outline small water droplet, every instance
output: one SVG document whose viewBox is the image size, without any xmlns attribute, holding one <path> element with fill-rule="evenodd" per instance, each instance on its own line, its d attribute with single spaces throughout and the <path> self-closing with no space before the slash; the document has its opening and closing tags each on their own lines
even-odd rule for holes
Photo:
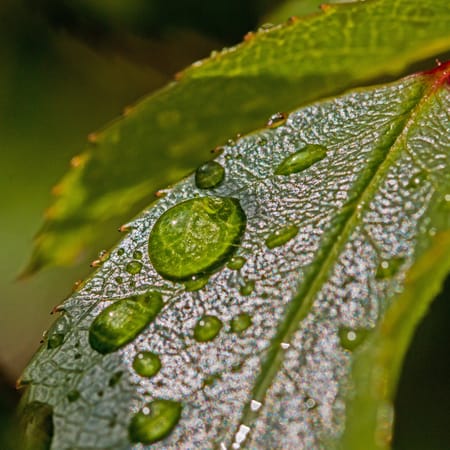
<svg viewBox="0 0 450 450">
<path fill-rule="evenodd" d="M 122 284 L 123 282 L 123 278 L 121 276 L 117 276 L 116 278 L 115 276 L 115 280 L 117 284 Z"/>
<path fill-rule="evenodd" d="M 408 190 L 409 189 L 415 189 L 421 185 L 427 180 L 428 176 L 426 172 L 425 171 L 421 171 L 421 172 L 415 174 L 410 180 L 407 185 Z"/>
<path fill-rule="evenodd" d="M 262 404 L 261 402 L 255 400 L 251 400 L 250 407 L 251 411 L 252 411 L 256 412 L 257 411 L 261 408 Z"/>
<path fill-rule="evenodd" d="M 59 347 L 63 344 L 64 338 L 65 337 L 64 334 L 58 333 L 54 333 L 48 338 L 47 347 L 49 349 L 54 349 Z"/>
<path fill-rule="evenodd" d="M 235 436 L 232 446 L 233 449 L 239 449 L 241 445 L 245 440 L 251 428 L 243 424 L 241 424 Z"/>
<path fill-rule="evenodd" d="M 251 316 L 247 313 L 242 313 L 232 318 L 232 319 L 230 323 L 230 328 L 231 332 L 236 333 L 241 333 L 251 326 L 252 322 L 252 320 Z"/>
<path fill-rule="evenodd" d="M 219 333 L 223 325 L 221 321 L 215 316 L 209 315 L 205 315 L 199 320 L 194 328 L 194 337 L 196 341 L 201 342 L 205 342 L 213 340 Z"/>
<path fill-rule="evenodd" d="M 225 170 L 222 165 L 215 161 L 211 161 L 201 166 L 196 170 L 195 177 L 195 181 L 197 188 L 202 189 L 210 189 L 216 187 L 221 184 L 224 179 L 225 175 Z"/>
<path fill-rule="evenodd" d="M 54 432 L 53 415 L 53 408 L 48 404 L 37 401 L 33 401 L 33 402 L 26 404 L 24 408 L 19 410 L 20 418 L 20 428 L 21 435 L 17 444 L 17 448 L 29 450 L 46 450 L 51 448 L 51 444 Z"/>
<path fill-rule="evenodd" d="M 123 248 L 119 248 L 117 251 L 117 255 L 120 256 L 121 256 L 125 253 L 125 249 Z"/>
<path fill-rule="evenodd" d="M 186 291 L 191 292 L 200 290 L 208 283 L 209 279 L 209 277 L 205 276 L 206 277 L 201 277 L 193 276 L 192 278 L 184 283 L 185 289 Z"/>
<path fill-rule="evenodd" d="M 267 122 L 266 125 L 269 128 L 276 128 L 282 125 L 286 122 L 287 118 L 287 114 L 280 112 L 279 112 L 272 115 Z"/>
<path fill-rule="evenodd" d="M 161 362 L 159 357 L 157 354 L 147 351 L 141 352 L 136 355 L 133 361 L 133 368 L 140 376 L 147 377 L 152 377 L 158 373 L 161 367 Z"/>
<path fill-rule="evenodd" d="M 286 350 L 290 348 L 290 344 L 288 343 L 282 342 L 280 345 L 283 350 Z"/>
<path fill-rule="evenodd" d="M 142 263 L 138 261 L 133 260 L 126 264 L 125 270 L 129 273 L 133 275 L 138 274 L 142 269 Z"/>
<path fill-rule="evenodd" d="M 383 279 L 391 277 L 397 274 L 399 270 L 405 261 L 405 257 L 392 257 L 394 258 L 382 260 L 377 268 L 375 276 L 378 279 Z"/>
<path fill-rule="evenodd" d="M 238 270 L 242 268 L 246 262 L 246 260 L 244 257 L 240 256 L 233 256 L 227 265 L 228 268 L 232 270 Z"/>
<path fill-rule="evenodd" d="M 143 255 L 143 253 L 141 251 L 137 250 L 136 249 L 133 253 L 133 259 L 138 260 L 142 259 Z"/>
<path fill-rule="evenodd" d="M 355 349 L 364 341 L 368 334 L 369 330 L 362 328 L 358 329 L 354 329 L 346 327 L 342 327 L 338 329 L 338 334 L 340 341 L 341 346 L 345 349 L 351 351 Z"/>
<path fill-rule="evenodd" d="M 222 378 L 221 374 L 219 373 L 214 373 L 205 378 L 203 382 L 203 387 L 207 386 L 211 386 L 218 380 Z"/>
<path fill-rule="evenodd" d="M 150 259 L 156 271 L 164 278 L 174 281 L 190 281 L 194 275 L 201 277 L 212 273 L 222 267 L 232 255 L 240 243 L 246 227 L 246 216 L 237 199 L 226 197 L 202 197 L 185 201 L 169 209 L 157 220 L 150 234 L 148 247 Z"/>
<path fill-rule="evenodd" d="M 277 230 L 273 233 L 267 237 L 265 242 L 267 247 L 270 249 L 283 245 L 289 241 L 296 236 L 299 230 L 296 225 L 288 225 Z"/>
<path fill-rule="evenodd" d="M 131 442 L 146 444 L 151 444 L 161 440 L 170 434 L 180 419 L 182 408 L 181 403 L 174 401 L 162 399 L 158 399 L 150 403 L 132 417 L 129 427 L 129 437 Z"/>
<path fill-rule="evenodd" d="M 104 309 L 94 320 L 89 329 L 89 342 L 92 348 L 103 354 L 105 354 L 113 352 L 135 339 L 137 335 L 153 321 L 163 306 L 163 301 L 161 295 L 155 291 L 150 293 L 119 300 Z"/>
<path fill-rule="evenodd" d="M 246 279 L 248 280 L 244 280 L 242 285 L 241 285 L 239 290 L 240 294 L 245 296 L 250 295 L 253 291 L 255 286 L 255 282 L 254 280 L 250 280 Z"/>
<path fill-rule="evenodd" d="M 113 387 L 117 385 L 122 377 L 123 376 L 123 372 L 122 371 L 118 371 L 111 376 L 108 383 L 109 387 Z"/>
<path fill-rule="evenodd" d="M 74 402 L 80 398 L 80 392 L 77 390 L 73 390 L 67 393 L 67 398 L 70 403 Z"/>
<path fill-rule="evenodd" d="M 278 166 L 275 171 L 275 175 L 289 175 L 300 172 L 308 168 L 317 162 L 325 158 L 327 154 L 327 148 L 321 145 L 312 144 L 308 144 L 296 152 L 286 157 Z"/>
<path fill-rule="evenodd" d="M 317 403 L 313 398 L 309 397 L 305 399 L 305 402 L 306 408 L 310 410 L 315 408 L 317 407 Z"/>
<path fill-rule="evenodd" d="M 267 138 L 261 137 L 257 140 L 257 144 L 260 146 L 263 146 L 267 144 L 268 142 Z"/>
</svg>

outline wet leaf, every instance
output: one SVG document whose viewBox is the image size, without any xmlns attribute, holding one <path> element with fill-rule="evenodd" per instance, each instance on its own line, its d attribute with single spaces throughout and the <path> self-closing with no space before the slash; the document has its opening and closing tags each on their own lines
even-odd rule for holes
<svg viewBox="0 0 450 450">
<path fill-rule="evenodd" d="M 209 190 L 196 187 L 195 173 L 177 184 L 126 227 L 130 231 L 99 269 L 61 306 L 62 314 L 47 335 L 63 335 L 58 348 L 44 344 L 23 374 L 20 384 L 28 385 L 23 404 L 47 405 L 53 412 L 52 448 L 134 448 L 129 441 L 140 441 L 157 449 L 201 448 L 366 449 L 388 449 L 393 415 L 392 402 L 401 361 L 414 327 L 437 292 L 450 266 L 450 117 L 450 63 L 427 73 L 415 75 L 390 84 L 361 89 L 292 112 L 283 125 L 251 134 L 226 147 L 216 161 L 224 168 L 224 182 Z M 148 250 L 152 231 L 159 220 L 203 197 L 201 218 L 194 210 L 191 221 L 174 217 L 173 228 L 184 227 L 183 238 L 166 239 L 162 247 L 170 252 L 181 246 L 185 254 L 190 245 L 201 282 L 195 291 L 154 269 Z M 110 353 L 100 352 L 89 346 L 89 338 L 101 318 L 106 338 L 135 318 L 122 308 L 119 321 L 107 329 L 106 313 L 132 298 L 150 293 L 160 292 L 164 303 L 143 331 L 132 340 L 124 340 Z M 219 196 L 245 212 L 243 235 L 214 269 L 205 271 L 198 256 L 199 231 L 223 233 L 229 218 L 231 232 L 235 231 L 234 215 L 215 207 Z M 314 144 L 326 150 L 326 155 L 300 171 L 278 173 L 281 162 Z M 141 376 L 136 370 L 136 359 L 146 351 L 158 366 Z M 266 240 L 276 232 L 295 228 L 296 232 L 270 246 Z M 143 270 L 130 274 L 125 268 L 138 252 Z M 209 269 L 211 249 L 203 253 Z M 80 396 L 69 402 L 67 395 L 76 391 Z"/>
<path fill-rule="evenodd" d="M 344 5 L 329 5 L 316 14 L 275 27 L 248 34 L 242 45 L 213 54 L 210 59 L 197 63 L 179 75 L 177 81 L 131 108 L 127 108 L 125 116 L 97 133 L 91 135 L 87 149 L 72 161 L 73 168 L 58 185 L 56 200 L 47 212 L 46 221 L 36 238 L 34 252 L 25 274 L 29 274 L 48 264 L 70 264 L 102 233 L 102 225 L 129 217 L 150 201 L 156 190 L 178 179 L 209 158 L 209 150 L 222 144 L 230 137 L 262 126 L 270 115 L 280 111 L 289 111 L 306 103 L 360 84 L 376 77 L 397 75 L 411 63 L 450 49 L 448 0 L 374 0 Z"/>
</svg>

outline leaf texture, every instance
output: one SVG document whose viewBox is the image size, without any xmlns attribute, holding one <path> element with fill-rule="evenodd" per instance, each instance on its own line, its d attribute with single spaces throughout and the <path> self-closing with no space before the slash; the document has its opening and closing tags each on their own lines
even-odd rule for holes
<svg viewBox="0 0 450 450">
<path fill-rule="evenodd" d="M 150 448 L 172 449 L 189 448 L 310 449 L 355 448 L 388 448 L 392 417 L 392 397 L 403 351 L 416 323 L 442 282 L 448 269 L 450 213 L 449 65 L 444 65 L 432 72 L 412 76 L 391 84 L 362 89 L 294 111 L 283 125 L 249 135 L 226 147 L 217 160 L 225 169 L 225 181 L 212 189 L 197 189 L 194 174 L 184 180 L 128 225 L 129 232 L 99 270 L 59 307 L 63 313 L 48 333 L 48 338 L 23 375 L 20 384 L 28 385 L 24 405 L 51 405 L 54 425 L 52 449 L 148 448 L 129 441 L 128 427 L 133 415 L 151 401 L 179 402 L 182 406 L 180 420 L 168 436 Z M 162 278 L 153 268 L 148 253 L 149 234 L 160 216 L 183 201 L 210 196 L 238 199 L 247 219 L 246 229 L 236 254 L 246 259 L 240 270 L 223 267 L 196 291 Z M 135 340 L 112 353 L 102 354 L 89 347 L 89 330 L 96 316 L 120 299 L 159 291 L 165 303 L 159 314 Z M 326 147 L 326 156 L 301 171 L 287 175 L 274 174 L 283 161 L 309 144 Z M 152 378 L 141 377 L 133 368 L 133 360 L 140 351 L 159 355 L 162 369 Z M 213 340 L 194 339 L 200 318 L 208 316 L 218 320 Z M 279 246 L 265 246 L 272 233 L 296 226 L 299 233 Z M 251 324 L 239 333 L 232 321 L 246 314 Z M 382 375 L 370 371 L 376 361 L 394 361 L 382 365 Z M 128 270 L 132 261 L 140 263 L 140 270 Z M 391 360 L 379 356 L 383 351 L 395 355 Z"/>
<path fill-rule="evenodd" d="M 113 220 L 122 221 L 148 203 L 156 190 L 180 178 L 209 157 L 208 151 L 237 133 L 245 133 L 261 126 L 269 115 L 277 111 L 289 111 L 306 103 L 360 84 L 376 77 L 397 75 L 411 63 L 450 49 L 449 27 L 450 11 L 447 0 L 420 1 L 416 0 L 370 0 L 346 5 L 327 5 L 321 12 L 283 25 L 249 34 L 241 45 L 213 54 L 210 59 L 198 62 L 179 75 L 179 80 L 127 110 L 125 116 L 99 132 L 92 134 L 86 151 L 72 160 L 73 167 L 57 187 L 58 196 L 47 212 L 45 224 L 36 237 L 34 252 L 24 274 L 29 274 L 48 264 L 69 264 L 79 257 L 101 232 L 101 225 Z"/>
</svg>

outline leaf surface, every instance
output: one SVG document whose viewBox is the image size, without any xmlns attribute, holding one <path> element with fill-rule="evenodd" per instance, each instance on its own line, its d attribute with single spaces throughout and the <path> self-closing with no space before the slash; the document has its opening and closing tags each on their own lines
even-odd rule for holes
<svg viewBox="0 0 450 450">
<path fill-rule="evenodd" d="M 178 179 L 209 157 L 208 151 L 237 133 L 244 133 L 262 126 L 268 116 L 278 111 L 289 111 L 306 103 L 381 76 L 393 76 L 413 62 L 450 49 L 449 21 L 450 12 L 447 0 L 420 1 L 416 0 L 374 0 L 343 5 L 328 5 L 323 11 L 288 24 L 248 35 L 246 41 L 239 46 L 216 53 L 209 59 L 195 64 L 180 75 L 180 79 L 126 111 L 126 115 L 99 132 L 92 135 L 86 151 L 72 160 L 73 168 L 54 189 L 58 196 L 47 212 L 45 224 L 36 237 L 34 252 L 25 274 L 29 274 L 48 264 L 67 264 L 73 262 L 101 232 L 102 225 L 112 220 L 121 221 L 147 204 L 156 190 Z"/>
<path fill-rule="evenodd" d="M 145 439 L 145 416 L 168 410 L 175 428 L 151 434 L 160 438 L 151 448 L 171 449 L 186 448 L 380 449 L 388 447 L 392 418 L 392 398 L 403 352 L 413 330 L 449 269 L 450 195 L 449 64 L 428 73 L 412 76 L 391 84 L 362 89 L 294 111 L 284 124 L 249 135 L 226 147 L 217 160 L 225 169 L 225 179 L 209 189 L 197 189 L 194 174 L 176 185 L 128 226 L 129 233 L 98 270 L 60 308 L 63 314 L 48 333 L 48 338 L 19 381 L 28 386 L 24 404 L 45 411 L 47 423 L 50 404 L 54 425 L 52 448 L 129 448 L 131 438 Z M 170 250 L 195 244 L 186 258 L 200 275 L 185 283 L 163 279 L 152 265 L 156 253 L 147 254 L 155 241 L 154 229 L 163 230 L 166 225 L 167 235 L 158 233 L 159 245 L 158 261 L 170 277 L 180 265 L 171 266 Z M 159 313 L 134 340 L 118 344 L 123 323 L 142 330 L 142 319 L 133 322 L 125 313 L 156 300 Z M 220 264 L 200 266 L 196 260 L 199 250 L 210 258 L 209 239 L 222 229 L 221 245 L 236 245 L 234 260 L 225 266 L 231 255 L 224 251 Z M 161 368 L 155 369 L 155 357 L 150 358 L 152 378 L 140 375 L 136 358 L 147 351 L 159 357 Z M 93 322 L 97 340 L 103 331 L 112 344 L 107 351 L 96 351 L 89 346 Z M 176 233 L 179 221 L 187 224 L 182 239 Z M 296 172 L 286 171 L 286 158 L 295 164 Z M 125 299 L 138 294 L 139 307 Z M 183 214 L 193 204 L 201 213 Z M 246 216 L 245 230 L 234 224 Z M 204 214 L 219 215 L 211 224 Z M 232 217 L 234 222 L 226 229 L 225 217 Z M 220 210 L 220 197 L 230 198 Z M 173 227 L 163 224 L 166 217 L 171 218 Z M 148 402 L 154 402 L 155 410 L 145 408 Z M 314 151 L 312 160 L 302 155 Z"/>
</svg>

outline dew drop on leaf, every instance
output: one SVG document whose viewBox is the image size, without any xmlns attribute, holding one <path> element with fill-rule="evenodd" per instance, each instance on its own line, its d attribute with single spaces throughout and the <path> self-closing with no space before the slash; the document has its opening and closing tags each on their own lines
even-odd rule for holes
<svg viewBox="0 0 450 450">
<path fill-rule="evenodd" d="M 340 343 L 343 348 L 347 350 L 352 351 L 358 347 L 362 343 L 366 337 L 369 331 L 368 329 L 354 329 L 346 327 L 341 327 L 338 332 Z"/>
<path fill-rule="evenodd" d="M 72 390 L 67 393 L 67 398 L 70 403 L 74 402 L 80 398 L 80 392 L 77 390 Z"/>
<path fill-rule="evenodd" d="M 141 352 L 136 355 L 133 361 L 133 368 L 140 376 L 147 377 L 152 377 L 158 373 L 161 367 L 161 362 L 159 356 L 156 354 L 151 352 L 145 351 L 146 352 Z"/>
<path fill-rule="evenodd" d="M 214 188 L 221 184 L 225 176 L 225 170 L 222 165 L 215 161 L 210 161 L 200 167 L 196 170 L 195 177 L 195 181 L 197 188 L 202 189 L 207 189 Z"/>
<path fill-rule="evenodd" d="M 94 320 L 89 330 L 89 342 L 92 348 L 103 354 L 111 353 L 132 341 L 149 323 L 153 321 L 163 306 L 163 301 L 161 295 L 155 292 L 151 292 L 146 294 L 123 299 L 117 301 L 103 310 Z"/>
<path fill-rule="evenodd" d="M 159 399 L 148 404 L 141 410 L 133 416 L 129 425 L 129 437 L 131 442 L 146 444 L 151 444 L 161 440 L 170 434 L 180 419 L 182 407 L 181 403 L 169 400 Z"/>
<path fill-rule="evenodd" d="M 139 273 L 142 269 L 142 263 L 138 261 L 131 261 L 126 265 L 125 269 L 127 272 L 134 275 Z"/>
<path fill-rule="evenodd" d="M 298 227 L 295 225 L 288 225 L 277 230 L 266 238 L 265 245 L 270 249 L 283 245 L 289 241 L 298 234 Z"/>
<path fill-rule="evenodd" d="M 25 406 L 20 413 L 21 417 L 20 429 L 22 434 L 18 448 L 25 450 L 50 450 L 52 439 L 54 431 L 53 416 L 53 408 L 48 404 L 37 401 L 33 401 Z"/>
<path fill-rule="evenodd" d="M 251 326 L 252 322 L 252 320 L 251 316 L 247 313 L 242 313 L 232 318 L 232 319 L 230 323 L 230 330 L 234 333 L 241 333 Z"/>
<path fill-rule="evenodd" d="M 242 268 L 246 262 L 246 260 L 244 257 L 240 256 L 233 256 L 227 265 L 228 268 L 232 270 L 238 270 Z"/>
<path fill-rule="evenodd" d="M 137 250 L 136 249 L 133 253 L 133 259 L 138 260 L 142 259 L 143 254 L 142 253 L 141 251 Z"/>
<path fill-rule="evenodd" d="M 377 279 L 383 279 L 391 277 L 395 275 L 399 270 L 405 261 L 405 258 L 401 257 L 393 257 L 395 258 L 387 259 L 381 261 L 377 268 L 375 275 Z"/>
<path fill-rule="evenodd" d="M 282 125 L 286 122 L 287 117 L 285 113 L 279 112 L 272 115 L 267 122 L 266 125 L 269 128 L 276 128 Z"/>
<path fill-rule="evenodd" d="M 244 280 L 243 284 L 240 287 L 239 292 L 244 296 L 250 295 L 253 291 L 255 286 L 255 281 L 253 280 Z"/>
<path fill-rule="evenodd" d="M 308 168 L 317 162 L 325 158 L 327 153 L 327 148 L 321 145 L 309 144 L 285 158 L 278 166 L 275 171 L 275 175 L 289 175 L 300 172 Z"/>
<path fill-rule="evenodd" d="M 207 284 L 209 280 L 209 276 L 200 277 L 194 276 L 189 280 L 185 282 L 184 281 L 185 290 L 189 292 L 197 291 L 201 289 Z"/>
<path fill-rule="evenodd" d="M 208 196 L 185 201 L 167 210 L 156 222 L 150 234 L 148 247 L 150 259 L 155 269 L 162 277 L 174 281 L 190 281 L 194 275 L 201 277 L 211 273 L 220 268 L 226 263 L 238 246 L 244 233 L 246 225 L 246 216 L 237 199 L 226 197 L 212 197 Z"/>
<path fill-rule="evenodd" d="M 205 342 L 213 340 L 219 333 L 223 325 L 221 321 L 215 316 L 209 315 L 205 315 L 198 321 L 194 328 L 194 337 L 196 341 L 201 342 Z"/>
<path fill-rule="evenodd" d="M 64 334 L 59 333 L 55 333 L 48 337 L 47 348 L 50 349 L 54 349 L 59 347 L 63 344 L 64 338 Z"/>
</svg>

